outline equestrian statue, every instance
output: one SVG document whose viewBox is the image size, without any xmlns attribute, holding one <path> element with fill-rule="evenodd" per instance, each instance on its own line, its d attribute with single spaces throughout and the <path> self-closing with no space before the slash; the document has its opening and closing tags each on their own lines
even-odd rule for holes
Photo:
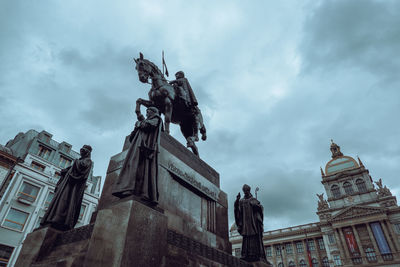
<svg viewBox="0 0 400 267">
<path fill-rule="evenodd" d="M 144 58 L 141 52 L 140 57 L 134 60 L 136 63 L 136 69 L 138 73 L 139 80 L 143 83 L 149 83 L 149 78 L 151 81 L 151 88 L 148 94 L 149 100 L 138 98 L 136 102 L 136 106 L 135 113 L 139 114 L 141 105 L 148 107 L 154 106 L 164 115 L 165 123 L 165 132 L 169 134 L 170 123 L 179 124 L 181 131 L 187 142 L 187 147 L 191 149 L 195 155 L 199 156 L 198 149 L 195 142 L 199 140 L 198 133 L 200 131 L 202 141 L 206 140 L 206 129 L 203 123 L 203 118 L 193 91 L 188 81 L 184 76 L 182 71 L 176 72 L 176 80 L 171 81 L 167 81 L 160 69 L 152 62 Z"/>
</svg>

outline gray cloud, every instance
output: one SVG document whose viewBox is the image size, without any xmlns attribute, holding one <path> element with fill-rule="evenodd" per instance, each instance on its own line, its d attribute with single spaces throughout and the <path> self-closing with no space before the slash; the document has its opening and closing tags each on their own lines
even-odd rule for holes
<svg viewBox="0 0 400 267">
<path fill-rule="evenodd" d="M 318 68 L 328 70 L 340 67 L 345 68 L 361 69 L 379 75 L 384 79 L 397 82 L 396 76 L 400 70 L 400 60 L 396 55 L 400 48 L 400 30 L 397 26 L 400 22 L 400 3 L 397 1 L 366 1 L 358 0 L 356 1 L 323 1 L 308 18 L 305 24 L 304 38 L 301 47 L 304 57 L 304 64 L 306 68 L 310 70 Z"/>
</svg>

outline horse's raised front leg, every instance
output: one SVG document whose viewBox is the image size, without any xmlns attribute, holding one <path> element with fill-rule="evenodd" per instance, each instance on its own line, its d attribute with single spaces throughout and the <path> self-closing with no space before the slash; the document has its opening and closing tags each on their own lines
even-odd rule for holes
<svg viewBox="0 0 400 267">
<path fill-rule="evenodd" d="M 172 104 L 171 100 L 167 97 L 166 99 L 165 97 L 165 114 L 164 112 L 165 118 L 165 131 L 168 135 L 170 133 L 169 128 L 171 120 L 172 114 Z"/>
</svg>

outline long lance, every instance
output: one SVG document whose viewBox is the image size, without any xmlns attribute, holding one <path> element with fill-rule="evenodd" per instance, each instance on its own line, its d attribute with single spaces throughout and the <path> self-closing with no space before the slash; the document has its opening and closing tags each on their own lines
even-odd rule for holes
<svg viewBox="0 0 400 267">
<path fill-rule="evenodd" d="M 164 68 L 165 70 L 165 74 L 168 78 L 169 75 L 166 63 L 164 57 L 164 49 L 162 52 L 162 66 L 163 76 L 164 74 Z"/>
</svg>

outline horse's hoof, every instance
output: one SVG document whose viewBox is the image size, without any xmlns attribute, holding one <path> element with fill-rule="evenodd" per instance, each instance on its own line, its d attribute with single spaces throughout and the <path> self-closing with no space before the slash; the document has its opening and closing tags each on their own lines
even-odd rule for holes
<svg viewBox="0 0 400 267">
<path fill-rule="evenodd" d="M 202 135 L 202 139 L 204 142 L 207 138 L 207 137 L 204 133 L 204 135 Z"/>
</svg>

